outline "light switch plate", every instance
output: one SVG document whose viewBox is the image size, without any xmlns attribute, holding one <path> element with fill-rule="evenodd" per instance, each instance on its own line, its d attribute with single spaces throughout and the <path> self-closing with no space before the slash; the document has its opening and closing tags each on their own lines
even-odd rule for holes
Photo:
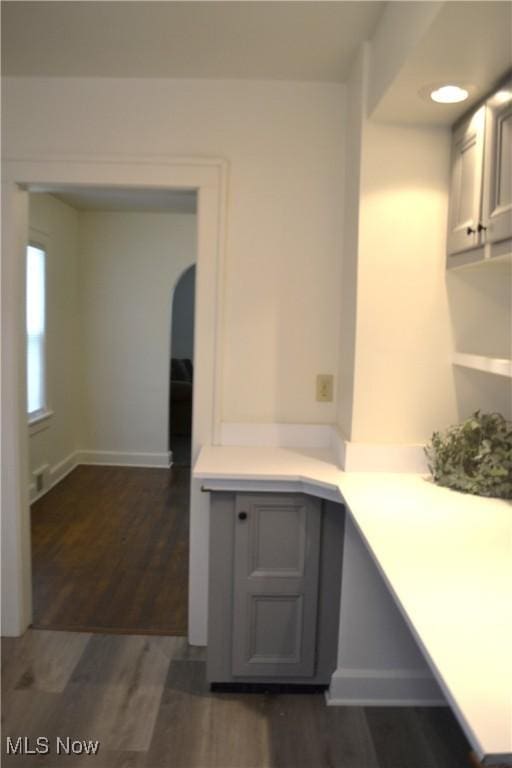
<svg viewBox="0 0 512 768">
<path fill-rule="evenodd" d="M 333 375 L 329 374 L 318 374 L 316 381 L 316 400 L 319 402 L 332 402 L 333 398 Z"/>
</svg>

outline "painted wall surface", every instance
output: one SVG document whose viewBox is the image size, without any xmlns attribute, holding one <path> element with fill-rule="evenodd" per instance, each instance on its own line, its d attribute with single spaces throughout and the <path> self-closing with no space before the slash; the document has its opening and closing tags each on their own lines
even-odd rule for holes
<svg viewBox="0 0 512 768">
<path fill-rule="evenodd" d="M 428 667 L 423 655 L 397 607 L 349 514 L 347 514 L 345 525 L 338 656 L 338 667 L 334 674 L 329 694 L 335 703 L 354 704 L 370 703 L 443 702 L 444 698 Z"/>
<path fill-rule="evenodd" d="M 339 297 L 342 226 L 343 166 L 344 85 L 273 82 L 126 79 L 12 78 L 4 86 L 5 150 L 9 156 L 79 155 L 83 156 L 126 155 L 218 156 L 229 160 L 226 273 L 223 298 L 224 326 L 222 413 L 223 421 L 265 422 L 334 423 L 337 404 L 315 402 L 315 374 L 336 373 L 339 350 Z M 36 109 L 39 118 L 36 131 L 31 118 Z"/>
<path fill-rule="evenodd" d="M 445 267 L 450 131 L 365 123 L 363 134 L 358 267 L 356 355 L 352 438 L 355 442 L 396 443 L 421 443 L 428 439 L 434 429 L 443 427 L 457 420 L 456 396 L 451 358 L 453 348 L 452 327 L 447 292 Z"/>
<path fill-rule="evenodd" d="M 194 342 L 194 322 L 196 269 L 193 265 L 183 273 L 178 280 L 174 293 L 172 307 L 171 340 L 171 355 L 175 358 L 193 360 Z"/>
<path fill-rule="evenodd" d="M 78 264 L 77 260 L 78 214 L 76 210 L 48 194 L 30 194 L 29 215 L 30 239 L 46 248 L 46 365 L 47 407 L 54 412 L 43 430 L 31 435 L 29 441 L 29 482 L 32 483 L 32 471 L 48 463 L 51 470 L 67 459 L 77 448 L 78 434 L 78 370 L 79 350 L 77 346 L 78 318 L 77 290 L 78 286 Z"/>
<path fill-rule="evenodd" d="M 168 444 L 168 417 L 171 299 L 174 287 L 183 271 L 196 260 L 196 216 L 192 214 L 95 212 L 81 212 L 79 222 L 80 340 L 81 415 L 80 432 L 81 447 L 87 451 L 111 451 L 125 453 L 166 453 Z"/>
<path fill-rule="evenodd" d="M 357 302 L 357 278 L 358 262 L 360 177 L 362 136 L 366 99 L 366 88 L 368 61 L 368 47 L 362 47 L 352 67 L 347 84 L 346 164 L 344 204 L 344 238 L 343 243 L 340 293 L 340 350 L 338 380 L 338 406 L 336 423 L 344 438 L 351 439 L 354 390 L 354 376 Z"/>
</svg>

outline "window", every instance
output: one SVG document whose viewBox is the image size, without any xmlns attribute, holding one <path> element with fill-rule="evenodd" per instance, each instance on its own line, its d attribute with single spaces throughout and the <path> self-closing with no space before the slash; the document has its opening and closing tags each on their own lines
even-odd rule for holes
<svg viewBox="0 0 512 768">
<path fill-rule="evenodd" d="M 42 248 L 35 245 L 29 245 L 27 248 L 26 311 L 27 343 L 27 410 L 30 421 L 46 413 L 45 368 L 45 271 L 46 253 Z"/>
</svg>

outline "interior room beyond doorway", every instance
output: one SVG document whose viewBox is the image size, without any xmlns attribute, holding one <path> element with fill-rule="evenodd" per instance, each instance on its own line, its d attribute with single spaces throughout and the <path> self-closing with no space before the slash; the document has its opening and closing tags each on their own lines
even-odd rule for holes
<svg viewBox="0 0 512 768">
<path fill-rule="evenodd" d="M 57 629 L 185 635 L 187 631 L 190 465 L 173 466 L 168 444 L 170 395 L 171 301 L 178 278 L 196 261 L 197 244 L 196 194 L 191 191 L 68 187 L 29 195 L 29 242 L 43 246 L 46 258 L 45 269 L 44 409 L 29 425 L 29 484 L 31 507 L 34 626 Z"/>
</svg>

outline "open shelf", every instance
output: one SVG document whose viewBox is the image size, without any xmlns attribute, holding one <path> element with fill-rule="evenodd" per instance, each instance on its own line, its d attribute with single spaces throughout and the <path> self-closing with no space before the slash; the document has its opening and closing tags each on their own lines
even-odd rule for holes
<svg viewBox="0 0 512 768">
<path fill-rule="evenodd" d="M 504 358 L 497 358 L 477 355 L 464 353 L 454 353 L 453 362 L 456 365 L 507 377 L 512 378 L 512 359 Z"/>
</svg>

